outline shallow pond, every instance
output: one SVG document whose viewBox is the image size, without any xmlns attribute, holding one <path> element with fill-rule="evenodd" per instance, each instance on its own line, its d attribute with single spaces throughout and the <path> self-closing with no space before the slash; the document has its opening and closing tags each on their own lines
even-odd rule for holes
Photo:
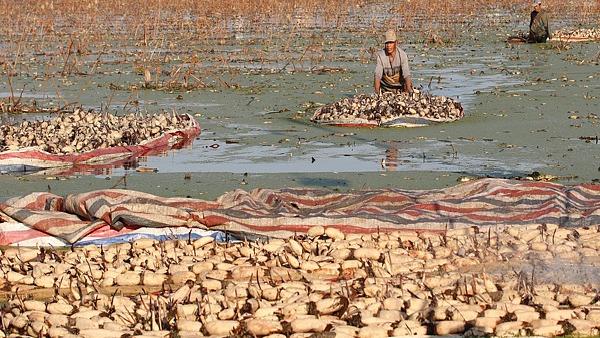
<svg viewBox="0 0 600 338">
<path fill-rule="evenodd" d="M 288 174 L 312 173 L 310 180 L 331 175 L 345 182 L 341 187 L 356 186 L 357 173 L 380 174 L 403 171 L 411 180 L 434 175 L 454 178 L 442 180 L 423 179 L 418 185 L 423 188 L 454 184 L 457 175 L 505 177 L 521 176 L 536 171 L 569 178 L 568 182 L 591 181 L 600 177 L 600 145 L 579 138 L 598 136 L 600 109 L 600 70 L 598 63 L 599 44 L 581 43 L 566 51 L 539 45 L 508 45 L 502 42 L 503 35 L 493 31 L 482 31 L 472 40 L 464 38 L 450 45 L 428 44 L 410 38 L 409 33 L 403 33 L 406 42 L 403 47 L 409 55 L 415 85 L 432 94 L 450 96 L 462 102 L 466 113 L 462 121 L 419 128 L 355 129 L 315 125 L 308 120 L 316 107 L 359 93 L 372 93 L 372 73 L 374 67 L 365 48 L 379 48 L 376 43 L 360 34 L 357 40 L 345 35 L 338 36 L 339 45 L 326 45 L 323 52 L 325 56 L 318 65 L 328 67 L 326 71 L 316 72 L 317 64 L 307 58 L 303 60 L 299 48 L 297 60 L 279 60 L 276 51 L 266 52 L 264 61 L 256 61 L 251 54 L 240 55 L 247 45 L 261 45 L 256 36 L 237 34 L 232 38 L 242 44 L 242 48 L 220 46 L 231 62 L 206 61 L 199 66 L 206 68 L 207 87 L 190 91 L 127 90 L 128 86 L 142 83 L 143 77 L 124 56 L 109 55 L 110 62 L 100 65 L 94 75 L 47 80 L 33 80 L 27 76 L 13 79 L 13 88 L 24 88 L 23 97 L 52 100 L 58 105 L 75 101 L 86 107 L 108 107 L 114 111 L 146 111 L 171 110 L 196 115 L 202 126 L 202 133 L 191 147 L 159 156 L 137 159 L 129 169 L 115 168 L 92 176 L 80 175 L 68 179 L 84 182 L 128 175 L 152 182 L 162 175 L 188 172 L 203 176 L 247 173 L 251 175 L 274 174 L 271 186 L 281 186 Z M 8 185 L 2 194 L 10 195 L 24 192 L 14 176 L 3 178 Z M 143 174 L 135 172 L 135 165 L 156 168 L 159 173 Z M 382 176 L 377 180 L 379 186 L 405 183 Z M 5 121 L 46 117 L 29 115 L 2 117 Z M 26 180 L 39 182 L 30 189 L 39 189 L 46 184 L 39 175 Z M 168 64 L 172 67 L 188 63 L 175 56 Z M 131 46 L 120 50 L 125 54 L 140 51 Z M 0 88 L 0 96 L 11 95 L 7 87 Z M 227 87 L 218 81 L 236 85 Z M 111 83 L 124 87 L 116 90 Z M 156 53 L 174 51 L 157 49 Z M 210 46 L 194 46 L 201 50 Z M 301 40 L 297 45 L 311 42 Z"/>
</svg>

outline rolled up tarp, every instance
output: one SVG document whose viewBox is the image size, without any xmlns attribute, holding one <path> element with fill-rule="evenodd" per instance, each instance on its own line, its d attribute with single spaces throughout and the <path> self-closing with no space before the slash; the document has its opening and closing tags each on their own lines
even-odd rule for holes
<svg viewBox="0 0 600 338">
<path fill-rule="evenodd" d="M 139 229 L 181 229 L 215 231 L 253 238 L 264 236 L 282 238 L 305 233 L 313 226 L 334 227 L 346 233 L 366 233 L 414 230 L 441 233 L 449 229 L 474 228 L 482 229 L 527 226 L 556 225 L 562 227 L 600 226 L 600 184 L 583 184 L 568 186 L 545 182 L 528 182 L 497 179 L 480 179 L 444 189 L 427 190 L 384 189 L 355 191 L 342 193 L 313 189 L 255 189 L 251 191 L 238 190 L 226 193 L 214 201 L 185 198 L 164 198 L 140 192 L 119 189 L 101 190 L 63 197 L 48 193 L 35 193 L 22 197 L 10 199 L 0 205 L 4 221 L 0 221 L 0 245 L 15 245 L 31 243 L 37 239 L 54 238 L 67 246 L 95 238 L 118 238 Z M 39 239 L 37 245 L 50 245 Z"/>
</svg>

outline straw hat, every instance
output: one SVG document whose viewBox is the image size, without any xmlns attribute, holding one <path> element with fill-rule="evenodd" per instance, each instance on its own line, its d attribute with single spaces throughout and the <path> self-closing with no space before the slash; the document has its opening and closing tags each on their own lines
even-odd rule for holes
<svg viewBox="0 0 600 338">
<path fill-rule="evenodd" d="M 390 42 L 396 42 L 397 40 L 396 32 L 393 30 L 388 30 L 385 34 L 385 43 Z"/>
</svg>

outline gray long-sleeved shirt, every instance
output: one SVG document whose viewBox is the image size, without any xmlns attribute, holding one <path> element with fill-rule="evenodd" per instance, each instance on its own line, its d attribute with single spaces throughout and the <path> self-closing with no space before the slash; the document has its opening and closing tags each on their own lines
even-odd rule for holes
<svg viewBox="0 0 600 338">
<path fill-rule="evenodd" d="M 409 66 L 407 54 L 401 49 L 397 47 L 393 61 L 390 64 L 389 58 L 383 49 L 378 51 L 376 54 L 376 58 L 375 79 L 381 79 L 384 73 L 389 76 L 392 76 L 400 72 L 402 78 L 406 79 L 411 77 Z"/>
</svg>

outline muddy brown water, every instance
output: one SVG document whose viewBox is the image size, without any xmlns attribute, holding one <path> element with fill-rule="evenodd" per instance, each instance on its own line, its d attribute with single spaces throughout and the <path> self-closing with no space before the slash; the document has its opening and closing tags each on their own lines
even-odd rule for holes
<svg viewBox="0 0 600 338">
<path fill-rule="evenodd" d="M 379 47 L 364 34 L 336 36 L 337 45 L 326 45 L 324 60 L 278 60 L 273 52 L 269 61 L 258 63 L 236 46 L 239 41 L 261 45 L 257 37 L 240 34 L 234 35 L 230 44 L 216 46 L 216 52 L 233 61 L 226 63 L 207 63 L 200 65 L 238 88 L 227 88 L 213 76 L 207 79 L 208 88 L 187 91 L 127 90 L 128 86 L 142 83 L 144 77 L 122 54 L 128 50 L 117 50 L 107 56 L 93 76 L 72 75 L 58 79 L 37 79 L 30 74 L 42 71 L 43 56 L 35 56 L 27 71 L 13 79 L 13 88 L 24 88 L 23 97 L 57 105 L 63 102 L 77 102 L 86 107 L 108 107 L 113 111 L 147 111 L 172 110 L 195 115 L 202 126 L 202 133 L 190 148 L 169 152 L 165 155 L 138 159 L 133 165 L 157 168 L 159 173 L 137 173 L 134 168 L 119 168 L 97 173 L 83 173 L 62 177 L 49 173 L 0 174 L 0 200 L 34 191 L 51 191 L 63 194 L 100 188 L 125 187 L 168 196 L 174 195 L 213 198 L 228 190 L 239 188 L 305 186 L 341 190 L 386 187 L 425 189 L 455 185 L 459 176 L 518 177 L 536 171 L 566 178 L 560 182 L 571 184 L 600 179 L 600 144 L 580 139 L 599 136 L 600 110 L 600 43 L 573 43 L 568 50 L 560 50 L 549 45 L 508 45 L 502 41 L 513 29 L 507 25 L 500 31 L 485 28 L 447 44 L 428 44 L 411 32 L 402 32 L 403 47 L 409 55 L 415 85 L 433 94 L 450 96 L 462 102 L 466 113 L 462 121 L 419 128 L 357 129 L 315 125 L 308 120 L 316 107 L 358 93 L 372 93 L 373 62 L 369 62 L 367 48 Z M 48 117 L 31 115 L 2 115 L 2 121 L 7 123 Z M 4 79 L 0 92 L 3 97 L 9 95 L 10 91 Z M 174 53 L 171 64 L 184 64 L 184 60 Z M 300 56 L 305 41 L 295 42 Z M 319 31 L 326 37 L 333 33 L 326 27 Z M 184 173 L 191 173 L 191 179 L 184 179 Z"/>
</svg>

